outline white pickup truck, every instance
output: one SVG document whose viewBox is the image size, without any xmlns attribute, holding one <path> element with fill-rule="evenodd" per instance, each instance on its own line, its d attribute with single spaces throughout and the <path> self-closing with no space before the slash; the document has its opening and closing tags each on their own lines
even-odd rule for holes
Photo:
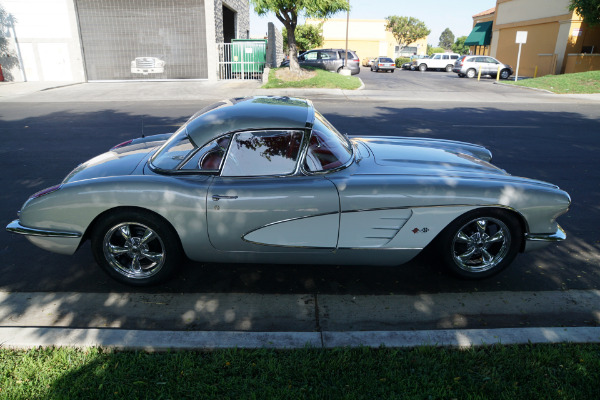
<svg viewBox="0 0 600 400">
<path fill-rule="evenodd" d="M 429 58 L 421 59 L 417 59 L 413 61 L 415 64 L 415 68 L 423 72 L 429 69 L 433 69 L 444 70 L 447 72 L 451 72 L 455 62 L 461 55 L 454 53 L 435 53 Z"/>
</svg>

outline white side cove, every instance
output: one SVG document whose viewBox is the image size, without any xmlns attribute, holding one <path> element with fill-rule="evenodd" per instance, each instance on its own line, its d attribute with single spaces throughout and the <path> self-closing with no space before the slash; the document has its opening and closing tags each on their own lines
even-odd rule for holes
<svg viewBox="0 0 600 400">
<path fill-rule="evenodd" d="M 338 213 L 324 215 L 290 220 L 279 222 L 260 228 L 245 235 L 243 239 L 254 243 L 278 246 L 297 247 L 328 248 L 335 249 L 337 242 L 339 218 Z"/>
<path fill-rule="evenodd" d="M 340 224 L 339 242 L 338 248 L 376 248 L 385 247 L 398 233 L 406 223 L 413 213 L 410 209 L 390 209 L 386 210 L 381 210 L 348 212 L 342 213 Z"/>
</svg>

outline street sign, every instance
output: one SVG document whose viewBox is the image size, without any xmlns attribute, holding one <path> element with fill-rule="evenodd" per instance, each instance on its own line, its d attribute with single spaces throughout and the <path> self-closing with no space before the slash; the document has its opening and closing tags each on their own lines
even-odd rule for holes
<svg viewBox="0 0 600 400">
<path fill-rule="evenodd" d="M 527 41 L 527 37 L 528 31 L 517 31 L 516 34 L 516 43 L 519 44 L 525 44 Z"/>
<path fill-rule="evenodd" d="M 515 79 L 516 82 L 518 79 L 518 74 L 520 61 L 521 51 L 521 46 L 526 43 L 528 31 L 517 31 L 516 34 L 516 43 L 519 44 L 519 48 L 518 53 L 516 70 Z"/>
</svg>

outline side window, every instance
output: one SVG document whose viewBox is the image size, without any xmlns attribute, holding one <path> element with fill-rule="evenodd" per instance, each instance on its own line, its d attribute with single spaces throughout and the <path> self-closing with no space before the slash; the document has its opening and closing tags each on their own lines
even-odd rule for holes
<svg viewBox="0 0 600 400">
<path fill-rule="evenodd" d="M 295 171 L 300 148 L 302 142 L 303 132 L 299 131 L 254 131 L 250 132 L 241 132 L 234 135 L 227 154 L 221 176 L 255 176 L 278 175 L 288 175 Z"/>
<path fill-rule="evenodd" d="M 443 55 L 442 59 L 446 60 L 449 59 L 449 55 Z"/>
<path fill-rule="evenodd" d="M 212 141 L 207 144 L 196 152 L 186 163 L 181 169 L 184 170 L 193 170 L 210 171 L 214 172 L 220 169 L 226 152 L 231 139 L 231 135 L 226 135 Z"/>
<path fill-rule="evenodd" d="M 457 55 L 451 55 L 450 57 L 451 59 L 455 59 L 455 60 L 459 58 L 459 56 Z"/>
<path fill-rule="evenodd" d="M 316 60 L 317 58 L 318 53 L 316 52 L 309 52 L 305 54 L 304 57 L 305 60 Z"/>
<path fill-rule="evenodd" d="M 499 64 L 496 60 L 490 57 L 488 57 L 486 58 L 488 63 L 495 64 Z"/>
<path fill-rule="evenodd" d="M 436 55 L 432 58 L 435 59 L 440 59 L 441 57 L 441 55 L 437 54 L 439 55 Z"/>
</svg>

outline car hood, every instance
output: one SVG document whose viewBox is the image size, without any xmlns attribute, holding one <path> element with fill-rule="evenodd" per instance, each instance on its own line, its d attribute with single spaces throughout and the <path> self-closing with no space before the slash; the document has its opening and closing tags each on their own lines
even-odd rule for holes
<svg viewBox="0 0 600 400">
<path fill-rule="evenodd" d="M 157 147 L 142 143 L 141 144 L 122 147 L 99 155 L 79 165 L 63 180 L 63 184 L 76 181 L 104 177 L 130 175 L 136 170 L 136 167 Z"/>
<path fill-rule="evenodd" d="M 380 172 L 417 175 L 438 175 L 442 176 L 471 175 L 500 175 L 505 176 L 510 174 L 475 155 L 473 149 L 487 150 L 479 146 L 458 142 L 417 139 L 385 138 L 379 137 L 374 139 L 367 138 L 361 139 L 374 155 L 374 161 Z"/>
</svg>

